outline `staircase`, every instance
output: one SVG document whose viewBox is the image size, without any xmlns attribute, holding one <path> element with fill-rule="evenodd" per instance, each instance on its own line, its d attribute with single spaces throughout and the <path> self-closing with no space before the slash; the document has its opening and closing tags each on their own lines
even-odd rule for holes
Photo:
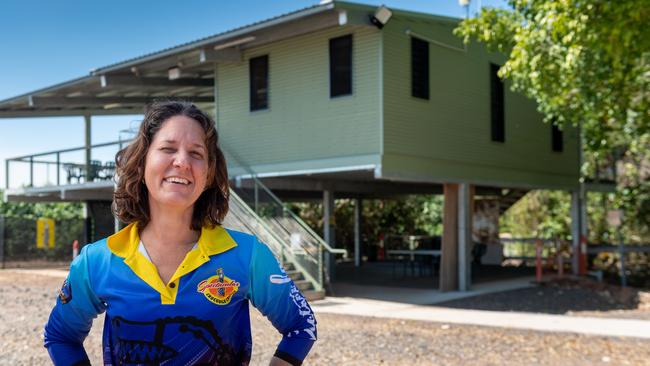
<svg viewBox="0 0 650 366">
<path fill-rule="evenodd" d="M 526 195 L 530 191 L 523 189 L 503 189 L 502 194 L 499 198 L 499 207 L 500 215 L 502 215 L 513 205 Z"/>
<path fill-rule="evenodd" d="M 223 223 L 225 227 L 255 235 L 271 249 L 278 259 L 287 273 L 308 300 L 322 299 L 325 295 L 325 288 L 327 284 L 324 262 L 325 256 L 338 255 L 348 256 L 346 250 L 333 248 L 317 234 L 298 216 L 289 210 L 281 200 L 276 196 L 252 173 L 247 175 L 247 185 L 245 189 L 239 185 L 230 190 L 229 212 Z M 229 163 L 237 160 L 225 151 Z M 241 181 L 235 178 L 236 183 Z"/>
</svg>

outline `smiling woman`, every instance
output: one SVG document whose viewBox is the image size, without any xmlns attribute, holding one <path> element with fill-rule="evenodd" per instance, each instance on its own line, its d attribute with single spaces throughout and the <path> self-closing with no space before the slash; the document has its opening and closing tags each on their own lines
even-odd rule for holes
<svg viewBox="0 0 650 366">
<path fill-rule="evenodd" d="M 249 313 L 249 302 L 259 309 L 283 335 L 270 365 L 300 365 L 316 339 L 316 320 L 307 302 L 267 247 L 251 235 L 222 228 L 221 223 L 228 211 L 229 190 L 225 158 L 218 146 L 218 137 L 213 120 L 190 102 L 158 102 L 148 108 L 135 141 L 116 155 L 118 177 L 113 206 L 116 216 L 129 225 L 116 234 L 85 247 L 73 263 L 45 329 L 45 344 L 55 365 L 89 365 L 83 342 L 97 314 L 105 312 L 103 345 L 104 365 L 140 364 L 145 365 L 246 365 L 250 361 L 252 346 Z"/>
<path fill-rule="evenodd" d="M 167 183 L 163 178 L 179 178 L 192 179 L 184 175 L 193 172 L 202 182 L 202 188 L 199 181 L 192 182 L 192 192 L 200 194 L 188 203 L 192 206 L 192 229 L 198 230 L 205 225 L 219 225 L 228 211 L 228 200 L 229 196 L 227 166 L 222 152 L 218 146 L 218 136 L 212 119 L 190 103 L 174 102 L 160 102 L 149 106 L 135 141 L 117 154 L 116 159 L 118 181 L 114 197 L 113 209 L 117 217 L 122 221 L 128 223 L 137 221 L 143 226 L 147 225 L 151 216 L 149 193 L 155 198 L 162 193 L 163 183 L 174 184 L 168 179 Z"/>
</svg>

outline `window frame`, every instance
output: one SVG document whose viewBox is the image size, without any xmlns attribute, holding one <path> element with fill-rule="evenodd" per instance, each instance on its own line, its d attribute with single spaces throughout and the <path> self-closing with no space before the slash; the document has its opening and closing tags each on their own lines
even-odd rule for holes
<svg viewBox="0 0 650 366">
<path fill-rule="evenodd" d="M 252 112 L 264 110 L 269 110 L 269 54 L 264 55 L 257 56 L 249 59 L 249 110 Z M 256 84 L 258 83 L 257 76 L 264 77 L 264 88 Z M 263 101 L 258 100 L 261 89 L 265 89 Z M 255 75 L 254 73 L 258 70 L 257 67 L 262 67 L 263 75 Z M 264 62 L 258 66 L 258 62 Z"/>
<path fill-rule="evenodd" d="M 563 149 L 564 145 L 564 136 L 563 132 L 556 123 L 551 123 L 551 148 L 553 152 L 557 152 L 560 153 L 564 151 Z"/>
<path fill-rule="evenodd" d="M 353 95 L 354 74 L 353 70 L 354 62 L 353 58 L 354 42 L 353 35 L 350 34 L 345 35 L 329 39 L 329 89 L 330 99 Z M 339 65 L 335 62 L 341 59 L 335 57 L 338 49 L 335 43 L 349 41 L 349 49 L 345 51 L 350 55 L 342 55 L 347 57 L 348 65 Z M 347 74 L 349 75 L 346 81 L 344 78 L 342 82 L 339 77 L 345 70 L 345 66 L 348 66 Z M 347 83 L 347 85 L 340 86 L 341 83 Z"/>
<path fill-rule="evenodd" d="M 430 57 L 429 42 L 419 38 L 411 36 L 411 96 L 415 98 L 426 100 L 430 100 Z M 421 60 L 416 59 L 417 54 L 425 59 Z M 424 65 L 426 66 L 423 69 L 419 69 Z"/>
<path fill-rule="evenodd" d="M 497 73 L 501 66 L 493 63 L 490 63 L 490 110 L 491 141 L 501 143 L 505 143 L 506 132 L 505 117 L 505 89 L 503 80 L 500 79 Z"/>
</svg>

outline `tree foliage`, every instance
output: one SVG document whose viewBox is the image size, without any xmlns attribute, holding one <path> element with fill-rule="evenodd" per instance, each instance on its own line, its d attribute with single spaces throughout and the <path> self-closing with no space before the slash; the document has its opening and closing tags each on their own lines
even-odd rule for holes
<svg viewBox="0 0 650 366">
<path fill-rule="evenodd" d="M 463 21 L 455 31 L 467 42 L 472 38 L 484 43 L 492 50 L 506 54 L 508 59 L 499 71 L 500 76 L 511 80 L 513 89 L 534 99 L 547 121 L 554 121 L 561 125 L 566 123 L 581 124 L 585 136 L 586 148 L 593 151 L 629 144 L 631 138 L 636 139 L 648 133 L 650 124 L 650 32 L 650 0 L 509 0 L 511 9 L 483 8 L 479 16 Z"/>
<path fill-rule="evenodd" d="M 83 204 L 79 202 L 38 203 L 12 202 L 6 202 L 0 199 L 0 216 L 10 217 L 29 218 L 48 217 L 56 220 L 79 219 L 83 218 Z M 0 198 L 2 195 L 2 191 L 0 191 Z"/>
<path fill-rule="evenodd" d="M 473 39 L 483 43 L 492 51 L 499 51 L 507 56 L 507 60 L 500 70 L 499 75 L 510 80 L 513 89 L 535 100 L 546 121 L 561 125 L 572 124 L 581 126 L 585 163 L 582 168 L 583 177 L 591 178 L 605 165 L 617 164 L 617 193 L 596 198 L 600 205 L 590 210 L 591 221 L 601 223 L 606 212 L 603 207 L 625 209 L 625 237 L 634 241 L 649 239 L 650 202 L 650 0 L 509 0 L 510 9 L 484 8 L 477 17 L 464 20 L 455 31 L 466 43 Z M 542 197 L 525 197 L 523 207 L 528 207 L 527 214 L 535 216 L 541 212 L 536 205 Z M 609 229 L 598 225 L 598 238 L 608 237 Z M 543 199 L 553 201 L 556 197 L 549 193 Z"/>
</svg>

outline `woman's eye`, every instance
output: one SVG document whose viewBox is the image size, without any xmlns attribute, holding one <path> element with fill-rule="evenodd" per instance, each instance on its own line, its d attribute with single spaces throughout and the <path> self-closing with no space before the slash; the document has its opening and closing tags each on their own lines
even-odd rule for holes
<svg viewBox="0 0 650 366">
<path fill-rule="evenodd" d="M 161 151 L 166 152 L 174 152 L 174 149 L 170 147 L 164 147 L 160 149 Z"/>
<path fill-rule="evenodd" d="M 199 152 L 192 152 L 191 154 L 196 158 L 202 159 L 203 158 L 203 154 Z"/>
</svg>

